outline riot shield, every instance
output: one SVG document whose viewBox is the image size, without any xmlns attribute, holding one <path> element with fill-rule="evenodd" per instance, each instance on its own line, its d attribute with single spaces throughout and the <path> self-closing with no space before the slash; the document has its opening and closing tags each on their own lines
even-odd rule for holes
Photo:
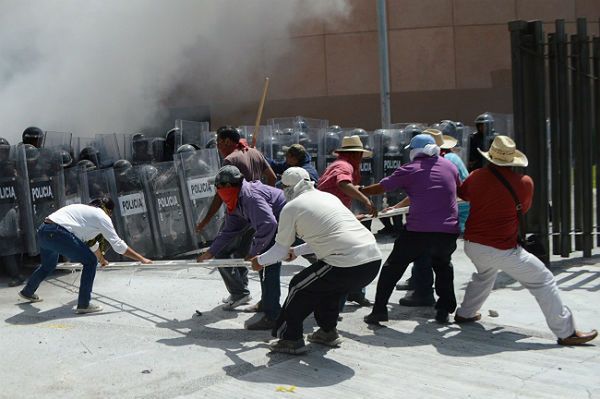
<svg viewBox="0 0 600 399">
<path fill-rule="evenodd" d="M 379 181 L 385 177 L 389 176 L 401 165 L 409 161 L 408 152 L 405 148 L 410 142 L 411 138 L 411 134 L 401 129 L 380 129 L 374 132 L 374 138 L 375 148 L 374 152 L 375 174 L 376 181 Z M 384 195 L 384 201 L 379 205 L 383 207 L 395 205 L 405 197 L 405 194 L 401 189 L 393 192 L 389 192 Z"/>
<path fill-rule="evenodd" d="M 177 154 L 175 158 L 175 164 L 177 169 L 177 173 L 184 191 L 184 195 L 185 199 L 184 204 L 187 210 L 188 220 L 193 226 L 204 218 L 216 193 L 215 187 L 210 180 L 215 176 L 220 166 L 220 159 L 216 149 L 206 149 L 192 152 Z M 203 247 L 214 240 L 220 228 L 223 218 L 223 207 L 219 211 L 201 233 L 197 234 L 196 241 Z"/>
<path fill-rule="evenodd" d="M 49 131 L 45 131 L 43 139 L 42 148 L 51 149 L 59 149 L 67 151 L 72 156 L 74 156 L 72 145 L 72 133 Z"/>
<path fill-rule="evenodd" d="M 280 118 L 272 118 L 267 121 L 268 125 L 272 126 L 272 145 L 273 159 L 280 160 L 285 159 L 285 152 L 284 147 L 297 143 L 303 145 L 306 150 L 310 155 L 314 167 L 321 173 L 326 168 L 325 151 L 322 145 L 327 132 L 328 120 L 309 118 L 301 116 L 296 117 Z"/>
<path fill-rule="evenodd" d="M 116 160 L 122 159 L 122 155 L 119 148 L 117 135 L 114 133 L 110 134 L 97 134 L 92 144 L 93 147 L 98 151 L 99 155 L 99 168 L 107 168 L 112 166 Z"/>
<path fill-rule="evenodd" d="M 475 131 L 475 128 L 470 126 L 465 126 L 461 124 L 457 130 L 457 145 L 451 150 L 455 153 L 460 156 L 465 165 L 468 165 L 469 152 L 470 134 Z"/>
<path fill-rule="evenodd" d="M 273 159 L 273 128 L 269 125 L 260 125 L 256 145 L 256 149 L 260 151 L 264 156 L 268 158 Z M 239 126 L 238 129 L 242 138 L 246 139 L 246 140 L 250 146 L 252 143 L 255 126 L 249 126 Z M 281 151 L 281 148 L 275 149 Z"/>
<path fill-rule="evenodd" d="M 34 148 L 25 148 L 29 185 L 30 196 L 32 208 L 32 214 L 33 224 L 36 228 L 42 224 L 45 218 L 60 208 L 64 201 L 64 180 L 62 162 L 62 157 L 59 150 L 55 150 L 43 148 L 38 150 Z M 33 247 L 29 247 L 29 253 L 33 255 L 39 253 L 39 246 L 37 244 Z"/>
<path fill-rule="evenodd" d="M 28 191 L 28 181 L 24 150 L 23 146 L 7 146 L 0 146 L 0 256 L 5 256 L 24 253 L 35 246 L 35 229 L 33 223 L 31 200 Z"/>
<path fill-rule="evenodd" d="M 186 217 L 182 193 L 174 162 L 164 162 L 152 165 L 156 170 L 148 179 L 150 198 L 154 206 L 150 207 L 152 217 L 156 222 L 158 233 L 157 239 L 161 253 L 162 258 L 174 258 L 187 252 L 197 249 L 194 230 L 190 218 Z"/>
<path fill-rule="evenodd" d="M 399 123 L 394 123 L 390 124 L 389 129 L 384 129 L 387 130 L 401 130 L 405 128 L 406 126 L 411 125 L 415 125 L 422 129 L 423 130 L 427 128 L 428 124 L 423 122 L 397 122 Z"/>
<path fill-rule="evenodd" d="M 494 135 L 505 135 L 514 138 L 514 118 L 513 114 L 509 114 L 491 113 L 491 114 L 494 119 Z M 488 140 L 491 145 L 492 140 L 493 142 L 493 137 L 489 137 Z M 489 148 L 489 144 L 488 146 L 485 148 Z"/>
<path fill-rule="evenodd" d="M 213 137 L 209 131 L 209 122 L 200 122 L 177 119 L 175 122 L 175 128 L 176 128 L 174 140 L 175 144 L 173 149 L 174 153 L 182 144 L 191 144 L 196 146 L 201 149 L 206 148 L 210 145 L 210 141 Z"/>
<path fill-rule="evenodd" d="M 69 168 L 64 169 L 64 180 L 65 184 L 64 205 L 68 205 L 77 204 L 83 203 L 85 195 L 86 190 L 84 188 L 83 177 L 81 173 L 81 168 L 77 166 L 74 166 Z"/>
<path fill-rule="evenodd" d="M 150 216 L 154 213 L 152 209 L 154 204 L 147 189 L 147 182 L 155 177 L 158 171 L 151 165 L 140 165 L 142 166 L 131 167 L 115 170 L 113 175 L 114 183 L 113 199 L 115 203 L 115 210 L 113 214 L 113 219 L 119 235 L 134 249 L 145 256 L 152 258 L 158 258 L 163 255 L 158 240 L 156 221 Z"/>
</svg>

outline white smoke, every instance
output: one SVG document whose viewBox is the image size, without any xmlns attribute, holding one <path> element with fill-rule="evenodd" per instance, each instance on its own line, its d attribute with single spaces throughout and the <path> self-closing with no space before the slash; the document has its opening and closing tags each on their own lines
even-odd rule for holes
<svg viewBox="0 0 600 399">
<path fill-rule="evenodd" d="M 262 84 L 261 68 L 280 59 L 265 60 L 265 44 L 276 40 L 279 47 L 289 39 L 291 29 L 316 20 L 341 19 L 349 12 L 347 0 L 13 0 L 0 0 L 0 119 L 3 136 L 13 144 L 18 142 L 25 127 L 35 125 L 47 130 L 72 132 L 76 136 L 92 136 L 97 133 L 129 133 L 152 124 L 164 116 L 164 102 L 166 98 L 176 102 L 181 95 L 195 100 L 194 106 L 210 104 L 214 92 L 232 100 L 245 87 L 260 88 Z"/>
</svg>

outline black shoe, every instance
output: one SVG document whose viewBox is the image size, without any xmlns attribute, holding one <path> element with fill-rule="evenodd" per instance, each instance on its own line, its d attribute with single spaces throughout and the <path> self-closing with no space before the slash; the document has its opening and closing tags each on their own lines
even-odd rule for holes
<svg viewBox="0 0 600 399">
<path fill-rule="evenodd" d="M 365 307 L 369 307 L 373 305 L 372 304 L 365 296 L 350 296 L 352 295 L 348 296 L 347 301 L 352 302 L 354 302 L 361 306 Z"/>
<path fill-rule="evenodd" d="M 373 312 L 368 315 L 364 317 L 364 322 L 368 324 L 379 324 L 379 322 L 384 321 L 389 321 L 387 312 L 385 313 L 373 313 Z"/>
<path fill-rule="evenodd" d="M 435 320 L 439 323 L 445 324 L 449 322 L 449 312 L 443 309 L 438 309 L 436 312 Z"/>
<path fill-rule="evenodd" d="M 264 317 L 257 321 L 253 323 L 246 326 L 246 329 L 251 330 L 271 330 L 276 327 L 276 322 L 267 318 L 265 315 Z"/>
<path fill-rule="evenodd" d="M 413 290 L 414 289 L 411 277 L 404 282 L 396 284 L 396 290 L 403 291 Z"/>
<path fill-rule="evenodd" d="M 416 296 L 412 292 L 399 300 L 399 304 L 403 306 L 412 307 L 426 307 L 433 306 L 436 302 L 433 295 L 424 297 Z"/>
<path fill-rule="evenodd" d="M 377 232 L 376 234 L 387 235 L 391 235 L 396 233 L 396 230 L 391 226 L 387 226 L 378 231 Z"/>
</svg>

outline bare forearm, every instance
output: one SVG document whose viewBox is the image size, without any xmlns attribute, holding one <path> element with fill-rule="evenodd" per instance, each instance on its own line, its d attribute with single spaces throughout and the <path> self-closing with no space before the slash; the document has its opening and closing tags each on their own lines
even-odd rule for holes
<svg viewBox="0 0 600 399">
<path fill-rule="evenodd" d="M 123 255 L 131 259 L 136 260 L 141 262 L 145 260 L 145 258 L 141 255 L 135 251 L 130 247 L 129 246 Z"/>
<path fill-rule="evenodd" d="M 363 194 L 367 196 L 384 194 L 385 190 L 381 184 L 377 183 L 372 185 L 364 187 L 360 190 Z"/>
<path fill-rule="evenodd" d="M 405 197 L 404 199 L 399 202 L 395 205 L 392 207 L 396 208 L 400 208 L 405 207 L 410 205 L 410 199 L 409 197 Z"/>
<path fill-rule="evenodd" d="M 347 195 L 356 200 L 364 204 L 370 204 L 370 200 L 362 193 L 359 191 L 358 187 L 349 182 L 343 182 L 338 185 L 339 189 Z"/>
</svg>

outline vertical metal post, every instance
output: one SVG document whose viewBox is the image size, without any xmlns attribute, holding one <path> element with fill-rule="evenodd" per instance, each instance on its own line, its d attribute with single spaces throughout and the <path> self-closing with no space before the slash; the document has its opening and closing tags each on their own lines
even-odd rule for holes
<svg viewBox="0 0 600 399">
<path fill-rule="evenodd" d="M 581 107 L 581 129 L 580 135 L 582 143 L 581 154 L 582 201 L 583 224 L 582 247 L 584 257 L 591 257 L 593 244 L 592 240 L 593 218 L 593 198 L 592 175 L 592 161 L 593 157 L 592 148 L 592 128 L 593 124 L 592 120 L 592 106 L 590 70 L 590 50 L 589 37 L 587 34 L 587 22 L 585 18 L 577 18 L 577 32 L 580 42 L 579 72 L 581 77 L 580 95 L 581 99 L 580 103 Z"/>
<path fill-rule="evenodd" d="M 600 246 L 600 151 L 598 151 L 598 146 L 600 146 L 600 37 L 593 37 L 593 76 L 595 77 L 594 84 L 595 123 L 595 142 L 593 146 L 596 157 L 595 161 L 596 175 L 595 181 L 596 189 L 596 231 L 597 235 L 596 240 L 596 245 Z"/>
<path fill-rule="evenodd" d="M 381 118 L 381 128 L 388 129 L 391 123 L 390 98 L 389 55 L 387 23 L 386 0 L 377 0 L 378 29 L 379 39 L 380 94 Z"/>
<path fill-rule="evenodd" d="M 583 183 L 581 174 L 582 166 L 582 141 L 581 136 L 582 126 L 580 86 L 581 86 L 581 75 L 579 71 L 579 59 L 581 55 L 580 42 L 578 35 L 571 35 L 571 52 L 570 56 L 571 60 L 572 112 L 572 134 L 573 156 L 574 202 L 573 212 L 574 218 L 575 244 L 575 250 L 582 250 L 582 236 L 581 238 L 583 219 L 582 202 L 583 192 L 582 187 Z"/>
<path fill-rule="evenodd" d="M 561 191 L 560 178 L 561 171 L 559 159 L 560 157 L 560 123 L 559 100 L 558 69 L 557 58 L 558 48 L 556 34 L 548 34 L 548 41 L 549 78 L 550 122 L 550 129 L 551 137 L 550 144 L 551 148 L 550 155 L 551 168 L 552 228 L 552 247 L 554 256 L 560 254 L 562 246 L 561 244 L 562 236 L 559 234 L 561 230 L 561 199 L 562 195 Z"/>
<path fill-rule="evenodd" d="M 537 234 L 546 248 L 549 248 L 548 235 L 548 217 L 549 213 L 548 194 L 548 178 L 547 149 L 548 145 L 545 110 L 545 70 L 543 25 L 541 21 L 533 21 L 526 23 L 522 21 L 515 21 L 508 24 L 511 31 L 511 52 L 513 64 L 513 99 L 515 134 L 517 144 L 523 148 L 529 159 L 529 165 L 527 172 L 535 182 L 535 191 L 532 206 L 527 216 L 528 232 Z M 545 264 L 549 264 L 549 254 L 543 260 Z"/>
<path fill-rule="evenodd" d="M 570 99 L 567 48 L 567 36 L 565 32 L 565 20 L 557 20 L 555 24 L 556 64 L 557 72 L 558 120 L 557 133 L 559 137 L 559 157 L 553 169 L 560 169 L 560 182 L 556 183 L 560 185 L 560 208 L 553 206 L 553 215 L 560 212 L 561 228 L 560 253 L 562 257 L 569 257 L 572 245 L 571 230 L 571 213 L 572 209 L 571 194 L 572 190 L 571 183 L 571 177 L 572 165 L 571 156 L 570 119 L 569 107 Z"/>
</svg>

